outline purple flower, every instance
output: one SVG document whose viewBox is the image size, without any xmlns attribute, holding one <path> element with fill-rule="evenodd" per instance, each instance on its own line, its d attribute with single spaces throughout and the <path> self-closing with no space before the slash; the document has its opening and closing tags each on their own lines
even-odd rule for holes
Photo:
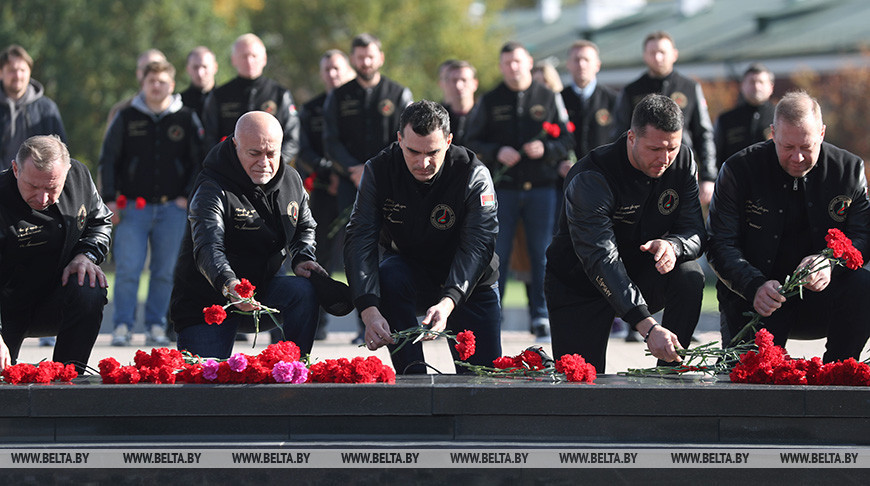
<svg viewBox="0 0 870 486">
<path fill-rule="evenodd" d="M 276 382 L 283 383 L 295 383 L 293 384 L 304 383 L 307 381 L 308 373 L 308 369 L 305 364 L 299 361 L 290 362 L 280 361 L 275 364 L 272 370 L 272 375 Z"/>
<path fill-rule="evenodd" d="M 227 361 L 231 370 L 235 372 L 240 372 L 244 371 L 247 367 L 248 363 L 247 359 L 245 355 L 241 353 L 236 353 L 231 356 Z"/>
<path fill-rule="evenodd" d="M 202 365 L 203 373 L 203 378 L 204 378 L 210 381 L 213 381 L 217 379 L 217 372 L 219 367 L 219 363 L 212 359 L 210 359 L 205 361 Z"/>
</svg>

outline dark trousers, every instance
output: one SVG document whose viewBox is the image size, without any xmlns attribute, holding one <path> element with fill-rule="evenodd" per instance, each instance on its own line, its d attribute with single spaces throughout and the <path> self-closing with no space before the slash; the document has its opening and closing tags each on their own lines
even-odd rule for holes
<svg viewBox="0 0 870 486">
<path fill-rule="evenodd" d="M 823 358 L 824 363 L 851 358 L 858 359 L 870 335 L 870 271 L 862 268 L 857 270 L 835 271 L 830 284 L 821 292 L 803 291 L 803 299 L 798 295 L 792 296 L 770 316 L 761 318 L 761 326 L 773 334 L 775 345 L 784 346 L 789 338 L 802 339 L 817 339 L 827 336 L 826 349 Z M 752 311 L 752 304 L 726 288 L 720 282 L 717 286 L 723 343 L 727 343 L 752 319 L 742 313 Z M 747 339 L 754 339 L 751 332 Z"/>
<path fill-rule="evenodd" d="M 279 333 L 283 340 L 293 341 L 300 349 L 303 356 L 310 353 L 318 320 L 318 305 L 313 287 L 307 278 L 294 276 L 275 276 L 263 289 L 257 297 L 258 301 L 279 311 L 274 317 L 283 327 L 283 333 Z M 228 315 L 221 325 L 209 325 L 202 321 L 190 326 L 185 327 L 178 332 L 177 348 L 200 356 L 225 359 L 231 356 L 234 344 L 234 338 L 237 332 L 255 332 L 253 316 L 245 314 L 238 314 L 233 311 L 235 307 L 225 309 Z M 275 321 L 263 312 L 259 319 L 259 331 L 267 331 L 275 327 Z"/>
<path fill-rule="evenodd" d="M 616 313 L 602 294 L 586 279 L 575 287 L 570 287 L 548 272 L 545 285 L 550 317 L 552 347 L 555 359 L 567 354 L 579 354 L 601 374 L 605 370 L 607 346 L 611 328 Z M 657 272 L 652 264 L 639 265 L 635 268 L 627 268 L 630 278 L 639 289 L 651 313 L 664 309 L 661 325 L 676 334 L 682 347 L 688 347 L 699 318 L 704 285 L 704 274 L 696 260 L 680 263 L 668 274 L 662 275 Z M 616 293 L 622 289 L 613 289 Z"/>
<path fill-rule="evenodd" d="M 33 305 L 22 309 L 16 309 L 10 302 L 2 302 L 2 337 L 9 350 L 13 363 L 16 362 L 24 338 L 31 337 L 57 336 L 52 360 L 66 364 L 74 364 L 79 373 L 84 372 L 100 329 L 103 315 L 103 309 L 107 302 L 107 290 L 99 287 L 90 287 L 87 276 L 83 286 L 78 286 L 77 275 L 71 275 L 66 286 L 59 286 L 46 297 L 41 299 Z"/>
<path fill-rule="evenodd" d="M 381 296 L 380 311 L 389 324 L 392 330 L 397 331 L 415 327 L 417 323 L 417 316 L 424 315 L 426 310 L 441 300 L 441 282 L 436 282 L 418 266 L 398 255 L 389 255 L 381 262 L 379 271 Z M 476 352 L 467 360 L 470 364 L 492 366 L 492 361 L 501 356 L 500 317 L 500 308 L 497 284 L 475 288 L 466 301 L 456 306 L 447 321 L 447 329 L 456 334 L 465 330 L 473 331 L 476 341 Z M 397 374 L 426 374 L 426 368 L 423 364 L 423 354 L 422 343 L 412 344 L 408 343 L 390 357 Z M 455 342 L 450 341 L 450 351 L 454 360 L 459 360 L 459 355 L 454 346 Z M 464 367 L 457 367 L 457 373 L 468 372 Z M 398 346 L 390 345 L 390 351 L 394 350 Z"/>
</svg>

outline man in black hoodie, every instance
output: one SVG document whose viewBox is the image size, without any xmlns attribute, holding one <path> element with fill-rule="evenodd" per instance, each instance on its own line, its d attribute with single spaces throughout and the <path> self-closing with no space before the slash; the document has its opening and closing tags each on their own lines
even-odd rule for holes
<svg viewBox="0 0 870 486">
<path fill-rule="evenodd" d="M 243 277 L 257 288 L 257 302 L 281 311 L 275 317 L 283 326 L 286 338 L 296 343 L 304 354 L 310 353 L 318 317 L 318 306 L 313 286 L 307 279 L 314 272 L 327 274 L 315 261 L 314 246 L 315 222 L 311 216 L 307 196 L 298 173 L 281 159 L 282 126 L 274 117 L 265 112 L 249 112 L 240 117 L 233 136 L 217 145 L 205 159 L 202 172 L 195 183 L 190 201 L 187 228 L 177 264 L 170 316 L 178 335 L 178 348 L 202 356 L 228 358 L 231 354 L 236 332 L 254 332 L 253 319 L 247 315 L 231 314 L 221 325 L 207 325 L 201 310 L 212 305 L 240 301 L 235 288 Z M 285 276 L 278 273 L 285 258 L 290 258 L 296 276 Z M 272 319 L 261 315 L 259 331 L 272 329 Z M 235 309 L 245 312 L 254 311 L 255 305 L 239 302 Z"/>
</svg>

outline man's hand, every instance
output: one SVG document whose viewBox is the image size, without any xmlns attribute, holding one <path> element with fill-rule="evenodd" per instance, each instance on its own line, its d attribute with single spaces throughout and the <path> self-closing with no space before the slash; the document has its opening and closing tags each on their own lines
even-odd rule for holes
<svg viewBox="0 0 870 486">
<path fill-rule="evenodd" d="M 353 166 L 348 168 L 349 176 L 351 180 L 358 189 L 361 179 L 363 175 L 364 171 L 364 164 L 358 164 L 360 165 Z"/>
<path fill-rule="evenodd" d="M 521 160 L 522 156 L 517 150 L 512 147 L 508 146 L 502 146 L 499 150 L 497 154 L 497 160 L 502 164 L 508 167 L 511 167 L 515 165 Z"/>
<path fill-rule="evenodd" d="M 312 272 L 316 272 L 328 277 L 328 273 L 315 261 L 308 260 L 300 263 L 295 266 L 294 270 L 294 274 L 301 277 L 309 278 Z"/>
<path fill-rule="evenodd" d="M 174 202 L 180 209 L 187 210 L 188 200 L 186 197 L 178 196 L 174 201 Z"/>
<path fill-rule="evenodd" d="M 428 326 L 433 331 L 440 332 L 446 328 L 447 320 L 452 311 L 455 307 L 455 302 L 448 297 L 443 297 L 439 302 L 428 309 L 425 316 L 421 322 L 421 326 Z M 438 336 L 433 334 L 426 334 L 423 340 L 431 340 Z"/>
<path fill-rule="evenodd" d="M 522 147 L 523 152 L 531 159 L 539 159 L 544 156 L 545 151 L 545 147 L 542 141 L 538 140 L 533 140 L 533 141 L 525 143 Z"/>
<path fill-rule="evenodd" d="M 239 302 L 242 298 L 236 293 L 235 288 L 240 282 L 240 280 L 235 278 L 226 282 L 225 285 L 226 290 L 225 295 L 230 302 Z M 259 308 L 259 303 L 254 300 L 255 304 L 251 304 L 246 302 L 240 302 L 233 305 L 242 312 L 251 312 L 254 310 Z"/>
<path fill-rule="evenodd" d="M 365 325 L 365 339 L 367 348 L 373 351 L 387 344 L 394 344 L 395 340 L 391 337 L 391 333 L 389 325 L 376 306 L 370 306 L 362 311 L 360 314 L 362 320 Z"/>
<path fill-rule="evenodd" d="M 777 280 L 769 280 L 762 285 L 756 292 L 753 302 L 753 307 L 761 316 L 766 317 L 770 316 L 774 311 L 781 307 L 786 300 L 784 296 L 779 293 L 781 285 Z"/>
<path fill-rule="evenodd" d="M 11 365 L 11 356 L 7 346 L 0 336 L 0 371 L 4 370 L 7 367 Z"/>
<path fill-rule="evenodd" d="M 340 179 L 338 175 L 334 172 L 330 172 L 329 179 L 329 184 L 327 188 L 327 193 L 332 196 L 336 196 L 338 192 L 339 183 Z"/>
<path fill-rule="evenodd" d="M 648 348 L 651 354 L 657 358 L 666 362 L 681 362 L 682 360 L 676 350 L 682 348 L 678 340 L 677 336 L 667 329 L 657 324 L 653 318 L 649 317 L 640 322 L 636 327 L 638 332 L 647 337 L 646 342 Z"/>
<path fill-rule="evenodd" d="M 660 274 L 666 274 L 674 269 L 676 262 L 676 256 L 673 245 L 666 240 L 660 239 L 648 241 L 639 247 L 641 251 L 653 254 L 655 262 L 655 267 Z"/>
<path fill-rule="evenodd" d="M 114 201 L 105 203 L 107 207 L 113 214 L 111 218 L 111 222 L 113 226 L 117 225 L 120 221 L 120 216 L 118 212 L 117 203 Z"/>
<path fill-rule="evenodd" d="M 822 291 L 830 284 L 831 278 L 831 265 L 827 263 L 820 265 L 825 258 L 819 255 L 810 255 L 803 259 L 798 266 L 798 268 L 805 267 L 809 269 L 820 266 L 821 268 L 807 276 L 804 287 L 811 291 L 818 292 Z"/>
<path fill-rule="evenodd" d="M 101 268 L 83 254 L 78 254 L 72 260 L 64 269 L 62 275 L 62 285 L 66 286 L 71 274 L 78 274 L 78 286 L 84 285 L 86 275 L 89 279 L 89 283 L 92 288 L 98 284 L 102 289 L 108 286 L 106 277 Z"/>
<path fill-rule="evenodd" d="M 710 203 L 714 191 L 715 183 L 711 181 L 701 181 L 699 184 L 699 199 L 702 206 L 706 206 Z"/>
</svg>

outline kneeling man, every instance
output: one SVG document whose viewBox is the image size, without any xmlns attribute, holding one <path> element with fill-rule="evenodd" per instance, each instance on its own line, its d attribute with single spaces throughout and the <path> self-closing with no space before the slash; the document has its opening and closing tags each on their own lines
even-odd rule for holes
<svg viewBox="0 0 870 486">
<path fill-rule="evenodd" d="M 0 313 L 2 317 L 2 338 L 0 342 L 0 369 L 15 363 L 24 337 L 57 336 L 53 357 L 54 361 L 74 364 L 80 373 L 84 371 L 101 325 L 103 309 L 107 302 L 106 277 L 98 265 L 104 260 L 110 246 L 112 214 L 100 198 L 87 167 L 71 158 L 65 145 L 57 136 L 37 136 L 26 139 L 19 149 L 11 169 L 0 173 Z"/>
<path fill-rule="evenodd" d="M 709 216 L 709 261 L 719 278 L 717 286 L 723 342 L 728 344 L 751 318 L 743 314 L 753 310 L 761 315 L 763 327 L 773 334 L 775 343 L 783 347 L 789 337 L 815 339 L 827 336 L 825 362 L 859 357 L 870 334 L 870 271 L 827 266 L 809 276 L 802 296 L 788 299 L 779 294 L 780 280 L 804 265 L 811 264 L 826 246 L 825 237 L 829 228 L 839 228 L 866 258 L 870 245 L 870 207 L 863 161 L 859 157 L 824 141 L 825 127 L 818 102 L 806 92 L 788 92 L 775 107 L 771 140 L 755 144 L 729 158 L 722 167 L 715 188 Z"/>
<path fill-rule="evenodd" d="M 188 210 L 188 224 L 177 264 L 170 311 L 170 317 L 178 334 L 178 348 L 205 357 L 227 358 L 231 355 L 236 332 L 254 332 L 252 316 L 232 314 L 220 325 L 207 325 L 201 309 L 216 304 L 239 300 L 234 288 L 244 277 L 256 286 L 258 302 L 281 311 L 276 317 L 283 325 L 285 337 L 298 345 L 303 355 L 310 352 L 318 318 L 318 304 L 314 289 L 308 278 L 312 272 L 327 274 L 315 261 L 314 244 L 315 225 L 308 204 L 308 197 L 297 172 L 281 160 L 283 129 L 273 114 L 258 111 L 244 114 L 238 119 L 233 137 L 222 141 L 210 151 L 203 164 L 203 169 L 195 183 Z M 284 258 L 289 258 L 296 276 L 279 275 Z M 259 331 L 273 329 L 272 319 L 261 315 Z M 253 311 L 252 304 L 240 303 L 235 306 L 242 311 Z"/>
<path fill-rule="evenodd" d="M 697 169 L 689 148 L 681 144 L 683 117 L 681 110 L 669 97 L 649 94 L 635 108 L 629 130 L 613 143 L 596 148 L 572 167 L 565 180 L 565 204 L 556 234 L 547 252 L 546 293 L 550 316 L 554 357 L 575 353 L 580 354 L 600 372 L 604 370 L 608 338 L 614 316 L 619 316 L 639 332 L 660 364 L 681 361 L 675 349 L 688 345 L 698 321 L 705 278 L 696 260 L 702 253 L 705 233 L 698 196 Z M 661 325 L 650 315 L 662 309 L 664 313 Z"/>
<path fill-rule="evenodd" d="M 345 264 L 355 306 L 361 312 L 368 349 L 374 350 L 384 345 L 396 348 L 390 333 L 417 326 L 417 316 L 424 315 L 422 323 L 435 331 L 474 331 L 477 350 L 468 362 L 488 366 L 501 355 L 498 292 L 498 259 L 494 251 L 498 229 L 496 200 L 489 172 L 469 149 L 451 144 L 449 116 L 444 106 L 425 100 L 410 105 L 402 112 L 397 141 L 366 163 L 346 235 Z M 405 345 L 391 357 L 397 373 L 424 373 L 422 344 Z M 450 349 L 456 361 L 460 356 L 451 345 Z M 379 258 L 379 244 L 385 253 Z"/>
</svg>

